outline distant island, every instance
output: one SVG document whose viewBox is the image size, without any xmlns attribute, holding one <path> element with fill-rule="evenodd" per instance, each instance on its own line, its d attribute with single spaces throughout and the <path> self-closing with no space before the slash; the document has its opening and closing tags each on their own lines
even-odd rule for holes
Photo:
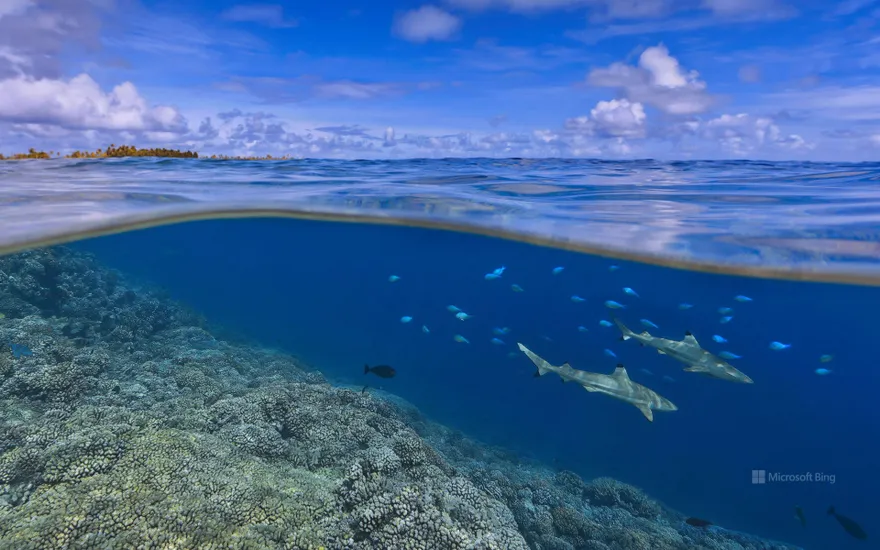
<svg viewBox="0 0 880 550">
<path fill-rule="evenodd" d="M 136 146 L 126 145 L 117 146 L 112 144 L 105 149 L 98 149 L 94 151 L 76 151 L 62 156 L 60 152 L 51 151 L 47 152 L 30 148 L 27 153 L 17 153 L 7 156 L 0 153 L 0 160 L 52 159 L 54 158 L 85 159 L 139 157 L 190 158 L 203 158 L 225 160 L 289 160 L 294 157 L 286 156 L 235 156 L 219 155 L 201 156 L 197 152 L 163 148 L 138 149 Z"/>
</svg>

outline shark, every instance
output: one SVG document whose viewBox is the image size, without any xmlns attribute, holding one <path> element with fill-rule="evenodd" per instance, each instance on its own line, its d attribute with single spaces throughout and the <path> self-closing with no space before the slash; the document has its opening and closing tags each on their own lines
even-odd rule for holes
<svg viewBox="0 0 880 550">
<path fill-rule="evenodd" d="M 634 332 L 614 315 L 613 320 L 622 333 L 621 340 L 634 339 L 642 345 L 655 348 L 659 354 L 666 355 L 687 365 L 683 370 L 687 372 L 693 372 L 703 374 L 711 377 L 738 383 L 752 384 L 753 380 L 748 376 L 717 356 L 702 348 L 697 340 L 690 331 L 685 332 L 684 338 L 679 341 L 653 336 L 647 331 L 639 333 Z"/>
<path fill-rule="evenodd" d="M 518 343 L 519 349 L 537 366 L 536 377 L 552 372 L 560 376 L 564 382 L 574 382 L 580 385 L 590 392 L 599 392 L 621 400 L 638 408 L 647 419 L 653 422 L 653 411 L 677 411 L 677 407 L 670 401 L 650 389 L 631 380 L 623 364 L 618 364 L 613 373 L 609 375 L 589 372 L 573 368 L 568 362 L 560 366 L 554 366 L 527 348 L 522 343 Z"/>
</svg>

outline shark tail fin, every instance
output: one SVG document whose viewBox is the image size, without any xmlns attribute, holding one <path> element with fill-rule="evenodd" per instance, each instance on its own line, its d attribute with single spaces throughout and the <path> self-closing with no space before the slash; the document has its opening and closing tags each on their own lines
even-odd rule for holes
<svg viewBox="0 0 880 550">
<path fill-rule="evenodd" d="M 631 338 L 635 333 L 631 330 L 616 316 L 612 314 L 612 320 L 617 326 L 620 330 L 622 334 L 620 338 L 621 340 L 625 341 Z"/>
</svg>

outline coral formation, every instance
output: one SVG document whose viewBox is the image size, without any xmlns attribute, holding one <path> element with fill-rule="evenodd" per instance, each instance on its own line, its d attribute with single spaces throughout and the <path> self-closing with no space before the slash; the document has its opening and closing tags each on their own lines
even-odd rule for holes
<svg viewBox="0 0 880 550">
<path fill-rule="evenodd" d="M 0 356 L 0 548 L 53 548 L 412 549 L 489 550 L 782 549 L 791 547 L 719 529 L 701 530 L 684 524 L 682 515 L 667 509 L 636 488 L 605 477 L 587 482 L 573 473 L 523 461 L 502 450 L 490 448 L 423 417 L 414 407 L 382 392 L 363 393 L 331 385 L 318 372 L 286 355 L 218 340 L 207 331 L 204 319 L 150 289 L 136 286 L 86 256 L 61 247 L 0 257 L 0 342 L 28 346 L 33 355 L 15 357 L 5 349 Z"/>
</svg>

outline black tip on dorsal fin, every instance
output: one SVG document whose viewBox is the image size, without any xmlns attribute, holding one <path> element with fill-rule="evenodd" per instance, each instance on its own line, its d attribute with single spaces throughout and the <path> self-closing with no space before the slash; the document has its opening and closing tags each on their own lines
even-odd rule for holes
<svg viewBox="0 0 880 550">
<path fill-rule="evenodd" d="M 688 330 L 689 331 L 685 331 L 685 336 L 693 336 L 692 332 Z"/>
<path fill-rule="evenodd" d="M 623 364 L 621 363 L 619 363 L 615 366 L 618 368 L 625 368 Z"/>
</svg>

